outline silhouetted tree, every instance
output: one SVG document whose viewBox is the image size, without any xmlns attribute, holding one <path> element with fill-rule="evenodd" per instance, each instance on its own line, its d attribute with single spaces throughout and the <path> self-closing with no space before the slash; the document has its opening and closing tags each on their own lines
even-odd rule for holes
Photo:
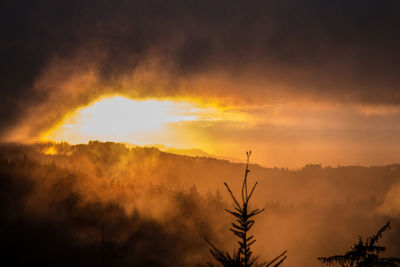
<svg viewBox="0 0 400 267">
<path fill-rule="evenodd" d="M 390 228 L 390 220 L 377 232 L 377 234 L 370 237 L 364 242 L 360 236 L 359 242 L 354 245 L 350 251 L 343 255 L 338 255 L 327 257 L 322 257 L 318 258 L 321 262 L 330 265 L 338 264 L 344 267 L 348 266 L 353 267 L 373 267 L 377 266 L 382 267 L 395 267 L 400 266 L 400 258 L 385 258 L 378 256 L 387 249 L 386 247 L 378 246 L 376 245 L 377 241 L 381 238 L 383 233 Z"/>
<path fill-rule="evenodd" d="M 233 227 L 229 229 L 240 239 L 238 240 L 239 248 L 231 254 L 227 252 L 224 252 L 215 247 L 210 241 L 206 239 L 211 248 L 210 251 L 215 260 L 225 267 L 238 267 L 244 266 L 246 267 L 255 266 L 278 267 L 287 257 L 285 251 L 271 261 L 257 264 L 256 262 L 258 257 L 253 256 L 250 246 L 256 241 L 253 236 L 248 233 L 256 221 L 252 218 L 265 210 L 263 209 L 255 209 L 253 210 L 249 209 L 249 202 L 254 192 L 257 182 L 253 186 L 249 193 L 248 189 L 247 180 L 249 171 L 249 160 L 251 153 L 251 151 L 246 152 L 247 158 L 246 166 L 243 183 L 241 191 L 241 201 L 239 202 L 227 184 L 225 182 L 224 184 L 235 204 L 234 211 L 226 209 L 225 210 L 236 218 L 236 222 L 231 223 Z M 208 262 L 209 266 L 213 266 L 213 264 Z"/>
</svg>

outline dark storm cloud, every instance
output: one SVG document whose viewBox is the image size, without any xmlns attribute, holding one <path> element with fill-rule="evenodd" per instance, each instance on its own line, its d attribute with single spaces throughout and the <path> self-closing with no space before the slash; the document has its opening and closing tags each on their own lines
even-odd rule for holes
<svg viewBox="0 0 400 267">
<path fill-rule="evenodd" d="M 165 91 L 164 95 L 189 95 L 193 93 L 176 85 L 182 80 L 190 82 L 192 78 L 200 75 L 211 76 L 223 72 L 228 80 L 233 79 L 249 85 L 247 93 L 249 99 L 257 99 L 260 103 L 265 96 L 278 95 L 301 96 L 313 99 L 368 104 L 385 104 L 396 105 L 400 102 L 398 66 L 400 41 L 398 13 L 400 5 L 398 1 L 253 1 L 102 1 L 6 1 L 2 17 L 1 30 L 2 34 L 0 71 L 1 93 L 0 119 L 3 130 L 16 124 L 30 112 L 30 108 L 49 103 L 49 95 L 59 90 L 57 84 L 43 88 L 38 88 L 37 82 L 59 65 L 70 66 L 59 74 L 65 80 L 74 73 L 94 71 L 99 78 L 98 84 L 113 86 L 125 75 L 130 75 L 153 60 L 157 71 L 161 70 L 167 77 L 168 82 L 165 88 L 146 88 L 143 95 L 156 95 L 158 90 Z M 239 98 L 243 89 L 230 86 L 222 86 L 216 89 L 218 96 L 231 94 Z M 88 102 L 87 92 L 78 88 L 82 96 L 72 102 L 76 105 Z M 209 89 L 204 88 L 195 93 L 207 95 Z M 68 107 L 68 99 L 63 99 Z"/>
</svg>

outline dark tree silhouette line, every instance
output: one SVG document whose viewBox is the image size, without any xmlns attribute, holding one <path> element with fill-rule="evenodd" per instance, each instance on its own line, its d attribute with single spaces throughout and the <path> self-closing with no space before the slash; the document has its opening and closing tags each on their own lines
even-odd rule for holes
<svg viewBox="0 0 400 267">
<path fill-rule="evenodd" d="M 344 267 L 373 267 L 377 266 L 382 267 L 395 267 L 400 266 L 400 258 L 390 257 L 386 258 L 379 255 L 386 250 L 386 247 L 375 245 L 381 238 L 384 232 L 391 228 L 389 220 L 376 234 L 370 237 L 364 242 L 360 236 L 358 243 L 354 244 L 351 250 L 343 255 L 336 255 L 328 257 L 321 257 L 317 259 L 323 263 L 329 265 L 333 265 L 337 264 Z"/>
<path fill-rule="evenodd" d="M 251 250 L 251 246 L 256 242 L 254 236 L 248 233 L 255 223 L 254 217 L 264 211 L 264 209 L 253 209 L 249 208 L 249 202 L 257 185 L 257 182 L 252 186 L 250 192 L 248 189 L 249 159 L 251 155 L 251 151 L 246 152 L 247 158 L 245 172 L 241 192 L 241 197 L 239 200 L 233 193 L 229 186 L 225 182 L 224 184 L 228 192 L 234 203 L 234 210 L 224 209 L 236 219 L 231 224 L 230 230 L 238 239 L 238 248 L 231 253 L 219 249 L 211 242 L 206 237 L 205 241 L 210 245 L 210 252 L 214 259 L 220 264 L 225 267 L 248 267 L 252 266 L 267 267 L 276 267 L 282 264 L 287 258 L 286 250 L 269 262 L 258 262 L 258 256 L 254 256 Z M 385 251 L 386 247 L 375 245 L 381 238 L 384 232 L 392 228 L 389 220 L 376 234 L 364 240 L 360 237 L 358 242 L 353 246 L 351 250 L 343 255 L 337 255 L 326 257 L 319 257 L 318 260 L 322 263 L 332 266 L 337 264 L 343 267 L 396 267 L 400 266 L 400 258 L 390 257 L 381 257 L 381 253 Z M 208 262 L 209 267 L 215 266 L 213 262 Z"/>
<path fill-rule="evenodd" d="M 255 243 L 254 235 L 250 235 L 249 232 L 255 222 L 253 217 L 264 211 L 264 209 L 253 209 L 249 208 L 249 202 L 257 185 L 257 181 L 253 186 L 249 192 L 247 180 L 249 171 L 249 159 L 251 155 L 251 151 L 246 152 L 247 159 L 244 177 L 241 192 L 241 197 L 239 201 L 235 196 L 228 185 L 224 183 L 235 205 L 233 210 L 224 209 L 235 218 L 235 222 L 231 222 L 232 228 L 229 229 L 231 230 L 235 236 L 239 238 L 238 243 L 239 246 L 237 250 L 234 250 L 232 254 L 228 252 L 224 252 L 216 247 L 213 243 L 206 239 L 207 242 L 210 246 L 210 251 L 214 259 L 225 267 L 242 267 L 240 266 L 249 267 L 254 266 L 277 267 L 287 258 L 285 251 L 269 262 L 257 263 L 258 257 L 253 255 L 251 249 L 251 245 Z M 214 263 L 208 262 L 209 266 L 214 266 Z"/>
<path fill-rule="evenodd" d="M 148 186 L 150 196 L 156 195 L 169 200 L 177 207 L 177 213 L 168 218 L 169 225 L 175 225 L 173 232 L 158 221 L 143 217 L 136 212 L 128 216 L 120 203 L 95 200 L 86 203 L 81 200 L 81 193 L 76 191 L 83 179 L 88 179 L 84 173 L 61 167 L 59 163 L 67 162 L 68 158 L 59 156 L 49 162 L 38 160 L 33 156 L 21 152 L 19 156 L 7 157 L 0 155 L 1 225 L 3 240 L 5 261 L 13 261 L 15 266 L 35 266 L 40 262 L 42 266 L 86 266 L 93 265 L 106 267 L 119 266 L 186 266 L 185 255 L 195 255 L 197 264 L 204 261 L 206 244 L 201 238 L 213 228 L 202 227 L 210 225 L 212 216 L 207 217 L 203 210 L 219 213 L 224 202 L 216 195 L 211 194 L 202 196 L 195 190 L 185 191 L 181 189 L 172 190 L 165 186 Z M 225 182 L 225 186 L 233 203 L 233 208 L 225 210 L 234 218 L 230 230 L 238 240 L 238 245 L 231 253 L 218 248 L 207 239 L 211 253 L 210 257 L 219 266 L 258 266 L 277 267 L 286 263 L 286 251 L 266 263 L 252 253 L 255 238 L 251 233 L 257 216 L 265 209 L 253 209 L 251 203 L 257 184 L 249 185 L 248 177 L 250 152 L 248 152 L 241 192 L 235 195 Z M 361 238 L 345 254 L 318 258 L 319 262 L 331 266 L 354 267 L 400 267 L 400 258 L 390 257 L 384 254 L 386 247 L 378 245 L 382 237 L 391 227 L 388 221 L 376 234 L 366 239 Z M 135 189 L 143 189 L 142 184 L 137 185 L 108 183 L 106 179 L 101 188 L 123 196 Z M 92 162 L 100 162 L 96 167 L 107 166 L 113 157 L 109 156 L 97 158 L 97 148 L 91 152 L 82 147 L 82 152 L 96 155 Z M 33 203 L 40 203 L 40 209 L 32 212 L 26 209 L 25 199 Z M 70 156 L 73 161 L 80 162 L 81 155 Z M 321 167 L 308 167 L 307 171 L 314 171 Z M 140 160 L 144 152 L 133 155 Z M 108 155 L 109 147 L 108 143 L 103 154 Z M 43 197 L 49 200 L 44 204 Z M 173 163 L 170 168 L 176 168 Z"/>
</svg>

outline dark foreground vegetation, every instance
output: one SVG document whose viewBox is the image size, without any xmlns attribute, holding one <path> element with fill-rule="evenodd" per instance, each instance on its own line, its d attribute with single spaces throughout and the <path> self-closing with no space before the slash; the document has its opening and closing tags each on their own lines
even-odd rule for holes
<svg viewBox="0 0 400 267">
<path fill-rule="evenodd" d="M 0 145 L 0 240 L 2 261 L 14 263 L 8 266 L 202 266 L 213 258 L 203 237 L 208 237 L 216 248 L 222 248 L 226 251 L 237 251 L 237 245 L 227 229 L 232 228 L 230 214 L 223 212 L 225 208 L 235 205 L 229 195 L 222 194 L 223 182 L 227 182 L 232 192 L 239 192 L 243 185 L 243 171 L 247 166 L 221 160 L 180 156 L 161 152 L 151 148 L 126 148 L 123 144 L 93 142 L 87 145 L 71 146 L 67 144 L 22 146 L 18 145 Z M 378 256 L 384 258 L 400 255 L 400 196 L 400 165 L 377 167 L 322 167 L 318 165 L 310 165 L 296 171 L 278 168 L 265 168 L 255 165 L 249 165 L 253 177 L 258 181 L 257 192 L 252 195 L 251 210 L 254 206 L 266 211 L 257 216 L 250 234 L 258 239 L 250 248 L 254 255 L 260 255 L 260 262 L 273 259 L 287 249 L 289 257 L 281 264 L 288 267 L 309 266 L 322 266 L 316 257 L 343 253 L 359 234 L 363 236 L 378 228 L 390 218 L 393 229 L 381 238 L 388 249 Z"/>
<path fill-rule="evenodd" d="M 377 243 L 382 237 L 383 233 L 389 229 L 390 229 L 390 222 L 387 222 L 376 234 L 370 237 L 364 242 L 360 236 L 358 243 L 355 243 L 351 250 L 343 255 L 337 255 L 326 257 L 320 257 L 317 259 L 326 264 L 329 265 L 337 264 L 341 266 L 358 267 L 372 267 L 376 266 L 387 267 L 395 267 L 400 265 L 400 258 L 390 257 L 381 257 L 381 253 L 383 253 L 386 249 L 386 247 L 378 246 Z"/>
<path fill-rule="evenodd" d="M 241 192 L 241 196 L 238 198 L 234 195 L 229 186 L 225 183 L 224 184 L 230 195 L 235 205 L 233 211 L 226 209 L 226 211 L 234 217 L 235 221 L 231 223 L 232 227 L 230 230 L 239 239 L 238 244 L 239 246 L 237 250 L 234 250 L 232 254 L 228 252 L 224 252 L 217 248 L 213 243 L 206 239 L 211 247 L 210 251 L 216 261 L 225 267 L 235 266 L 240 267 L 249 267 L 257 265 L 261 267 L 265 266 L 278 267 L 287 257 L 285 251 L 270 261 L 259 263 L 258 260 L 258 256 L 254 256 L 250 246 L 256 242 L 254 235 L 250 235 L 249 233 L 255 222 L 254 217 L 264 211 L 264 209 L 251 209 L 249 202 L 257 185 L 257 182 L 248 190 L 249 159 L 251 154 L 251 151 L 246 152 L 247 159 L 244 177 Z M 214 266 L 213 262 L 208 262 L 209 266 Z"/>
</svg>

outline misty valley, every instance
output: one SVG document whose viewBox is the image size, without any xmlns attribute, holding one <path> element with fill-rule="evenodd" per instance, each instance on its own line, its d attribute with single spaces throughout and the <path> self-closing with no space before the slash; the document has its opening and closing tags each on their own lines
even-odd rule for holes
<svg viewBox="0 0 400 267">
<path fill-rule="evenodd" d="M 0 267 L 312 267 L 400 267 L 400 37 L 399 0 L 314 0 L 257 0 L 253 1 L 211 0 L 157 0 L 93 1 L 5 0 L 1 2 L 0 79 Z"/>
<path fill-rule="evenodd" d="M 237 246 L 237 241 L 230 231 L 232 218 L 224 209 L 233 209 L 234 204 L 224 185 L 225 181 L 235 194 L 239 197 L 245 169 L 245 163 L 235 163 L 209 157 L 193 157 L 162 152 L 158 148 L 144 147 L 129 147 L 120 143 L 92 141 L 85 145 L 70 145 L 66 143 L 47 143 L 32 145 L 3 144 L 0 148 L 1 237 L 3 261 L 14 263 L 8 266 L 207 266 L 207 262 L 215 262 L 205 239 L 225 251 L 233 251 Z M 400 164 L 377 167 L 307 165 L 300 169 L 267 168 L 252 164 L 250 159 L 248 178 L 249 185 L 259 182 L 248 207 L 266 209 L 255 220 L 251 233 L 257 241 L 252 246 L 254 256 L 259 256 L 260 261 L 269 261 L 287 250 L 287 258 L 281 266 L 324 266 L 317 258 L 346 253 L 360 236 L 367 238 L 374 234 L 390 219 L 392 229 L 383 235 L 379 245 L 388 247 L 383 256 L 400 256 Z"/>
</svg>

